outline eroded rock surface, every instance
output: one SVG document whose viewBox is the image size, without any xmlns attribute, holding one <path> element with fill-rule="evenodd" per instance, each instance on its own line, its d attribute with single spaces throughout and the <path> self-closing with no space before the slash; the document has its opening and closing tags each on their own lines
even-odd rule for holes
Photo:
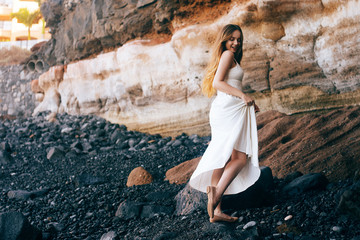
<svg viewBox="0 0 360 240">
<path fill-rule="evenodd" d="M 359 164 L 360 146 L 360 134 L 359 130 L 360 122 L 360 107 L 350 107 L 341 109 L 334 110 L 324 114 L 310 114 L 289 116 L 271 112 L 267 112 L 258 116 L 259 156 L 261 163 L 271 168 L 276 176 L 283 177 L 295 171 L 306 172 L 322 172 L 331 180 L 338 180 L 344 176 L 349 177 L 353 175 L 358 168 Z"/>
<path fill-rule="evenodd" d="M 55 66 L 39 78 L 39 87 L 44 86 L 44 95 L 37 98 L 43 101 L 35 111 L 66 112 L 72 114 L 96 114 L 111 121 L 127 125 L 130 129 L 175 136 L 181 132 L 203 134 L 209 134 L 208 119 L 208 111 L 211 101 L 200 94 L 200 86 L 206 64 L 210 55 L 209 50 L 216 34 L 222 26 L 228 23 L 235 23 L 242 26 L 244 34 L 244 57 L 242 63 L 245 73 L 243 89 L 255 98 L 262 111 L 275 110 L 289 114 L 322 109 L 331 109 L 360 103 L 359 76 L 360 46 L 358 42 L 360 27 L 359 1 L 353 0 L 348 1 L 316 0 L 302 2 L 294 1 L 198 1 L 182 3 L 174 3 L 170 1 L 146 1 L 104 2 L 100 0 L 91 3 L 87 1 L 66 3 L 51 1 L 44 6 L 59 7 L 58 11 L 46 13 L 50 26 L 54 29 L 53 39 L 37 53 L 56 58 L 47 60 L 53 64 L 68 64 L 63 67 Z M 54 74 L 55 69 L 63 68 L 63 75 L 59 79 Z M 91 58 L 73 62 L 91 55 Z"/>
</svg>

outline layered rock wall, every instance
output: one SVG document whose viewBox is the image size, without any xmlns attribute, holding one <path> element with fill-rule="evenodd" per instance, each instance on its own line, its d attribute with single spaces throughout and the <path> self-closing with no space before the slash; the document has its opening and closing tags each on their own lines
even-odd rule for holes
<svg viewBox="0 0 360 240">
<path fill-rule="evenodd" d="M 62 67 L 56 67 L 45 73 L 39 79 L 40 86 L 44 91 L 44 99 L 35 112 L 50 110 L 54 112 L 67 112 L 73 114 L 97 114 L 115 122 L 122 123 L 133 129 L 166 135 L 175 135 L 181 132 L 203 134 L 209 134 L 208 121 L 208 112 L 211 100 L 201 95 L 200 86 L 205 67 L 210 55 L 211 44 L 216 34 L 227 22 L 242 25 L 245 39 L 242 66 L 246 72 L 243 81 L 243 88 L 255 98 L 262 111 L 269 110 L 277 110 L 288 114 L 360 104 L 360 68 L 358 64 L 360 60 L 360 14 L 355 10 L 360 8 L 360 2 L 356 0 L 344 1 L 331 0 L 287 1 L 261 0 L 263 1 L 234 1 L 225 5 L 231 6 L 227 12 L 215 20 L 204 19 L 204 15 L 199 15 L 204 22 L 197 24 L 185 24 L 182 28 L 174 17 L 166 24 L 168 31 L 173 31 L 169 42 L 150 37 L 131 41 L 112 51 L 100 54 L 95 57 L 70 63 Z M 211 15 L 211 8 L 216 6 L 204 9 Z M 217 8 L 225 3 L 218 2 Z M 191 19 L 192 23 L 196 23 L 196 19 Z M 54 75 L 55 69 L 60 73 Z"/>
</svg>

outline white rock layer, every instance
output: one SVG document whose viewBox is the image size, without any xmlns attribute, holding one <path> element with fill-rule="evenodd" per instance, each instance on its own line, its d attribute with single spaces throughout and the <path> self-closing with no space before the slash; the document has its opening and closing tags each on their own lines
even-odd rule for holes
<svg viewBox="0 0 360 240">
<path fill-rule="evenodd" d="M 262 111 L 275 109 L 286 113 L 291 113 L 358 104 L 360 103 L 360 66 L 360 11 L 360 1 L 314 0 L 300 3 L 285 1 L 275 5 L 273 0 L 256 1 L 248 1 L 236 2 L 229 13 L 211 24 L 189 26 L 174 33 L 170 42 L 154 45 L 146 40 L 138 40 L 130 42 L 112 52 L 101 54 L 94 58 L 71 63 L 63 68 L 58 66 L 40 76 L 39 85 L 44 91 L 44 98 L 33 114 L 46 110 L 76 114 L 96 114 L 118 123 L 125 124 L 131 129 L 174 136 L 183 132 L 209 135 L 208 112 L 211 100 L 201 95 L 200 86 L 205 67 L 210 55 L 211 41 L 222 26 L 228 23 L 236 23 L 242 26 L 245 38 L 242 66 L 245 70 L 244 87 L 256 100 Z"/>
</svg>

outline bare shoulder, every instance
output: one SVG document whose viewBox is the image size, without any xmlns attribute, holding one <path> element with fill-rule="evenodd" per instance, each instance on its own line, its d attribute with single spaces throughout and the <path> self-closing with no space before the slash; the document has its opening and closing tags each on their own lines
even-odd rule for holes
<svg viewBox="0 0 360 240">
<path fill-rule="evenodd" d="M 230 68 L 233 62 L 234 57 L 234 53 L 228 50 L 227 50 L 223 52 L 221 56 L 219 66 L 225 67 L 226 68 Z"/>
<path fill-rule="evenodd" d="M 223 58 L 227 60 L 231 60 L 231 62 L 233 58 L 234 60 L 234 53 L 232 51 L 228 50 L 227 50 L 223 52 L 221 56 L 221 58 Z"/>
</svg>

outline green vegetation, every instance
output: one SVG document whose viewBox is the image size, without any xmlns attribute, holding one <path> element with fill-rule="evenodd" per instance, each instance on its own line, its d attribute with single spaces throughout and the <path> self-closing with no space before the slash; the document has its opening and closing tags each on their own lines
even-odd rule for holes
<svg viewBox="0 0 360 240">
<path fill-rule="evenodd" d="M 13 18 L 17 18 L 18 22 L 24 24 L 28 29 L 28 40 L 31 40 L 30 29 L 33 24 L 38 23 L 42 16 L 40 11 L 39 9 L 34 12 L 30 13 L 27 8 L 20 8 L 18 12 L 14 13 L 11 13 L 11 17 Z"/>
</svg>

